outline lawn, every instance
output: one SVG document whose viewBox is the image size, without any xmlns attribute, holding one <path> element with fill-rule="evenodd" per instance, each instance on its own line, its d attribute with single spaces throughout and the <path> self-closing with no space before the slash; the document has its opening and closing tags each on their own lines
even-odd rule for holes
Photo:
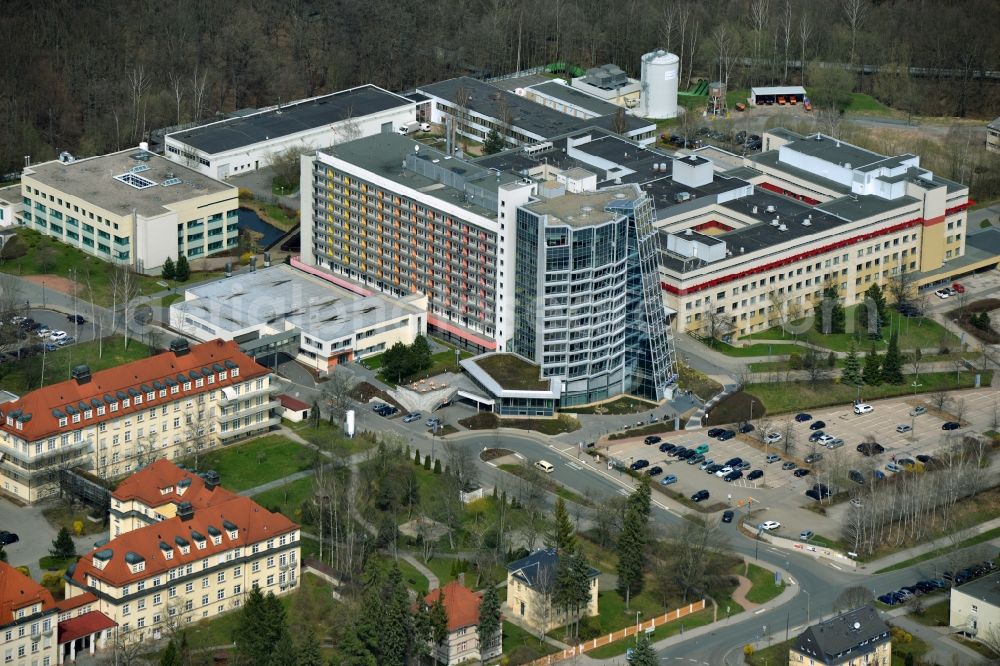
<svg viewBox="0 0 1000 666">
<path fill-rule="evenodd" d="M 891 666 L 904 666 L 908 663 L 906 659 L 908 655 L 912 655 L 910 663 L 922 663 L 921 659 L 930 650 L 930 645 L 921 639 L 906 632 L 902 632 L 910 639 L 897 640 L 895 634 L 892 641 L 892 655 Z M 898 627 L 893 630 L 898 632 Z"/>
<path fill-rule="evenodd" d="M 709 624 L 713 621 L 714 611 L 710 604 L 705 609 L 665 624 L 657 626 L 649 636 L 651 641 L 655 642 L 679 633 L 683 633 L 684 629 L 691 629 Z M 632 636 L 597 648 L 586 653 L 590 657 L 596 659 L 606 659 L 622 655 L 629 647 L 633 647 L 636 642 L 636 637 Z M 727 602 L 731 608 L 743 609 L 737 604 L 727 599 L 719 605 L 724 608 Z M 634 623 L 636 614 L 632 610 L 630 622 L 625 622 L 616 629 L 624 628 L 625 624 Z M 656 613 L 652 615 L 642 615 L 646 619 L 663 613 Z"/>
<path fill-rule="evenodd" d="M 277 435 L 267 435 L 248 442 L 210 451 L 201 455 L 198 464 L 199 469 L 216 471 L 220 474 L 222 485 L 228 489 L 238 492 L 284 477 L 293 473 L 311 468 L 316 453 L 283 436 Z"/>
<path fill-rule="evenodd" d="M 389 377 L 380 372 L 379 376 L 384 382 L 393 386 L 404 384 L 421 379 L 438 375 L 448 372 L 455 373 L 461 373 L 461 368 L 456 362 L 456 353 L 454 349 L 448 349 L 431 355 L 431 366 L 409 377 Z M 382 368 L 382 354 L 365 360 L 365 365 L 371 369 Z M 459 358 L 464 359 L 473 356 L 470 352 L 459 350 Z"/>
<path fill-rule="evenodd" d="M 920 555 L 879 570 L 874 573 L 878 574 L 885 573 L 902 569 L 909 567 L 920 562 L 932 559 L 950 552 L 989 541 L 1000 536 L 1000 528 L 993 528 L 977 535 L 963 540 L 957 544 L 944 547 L 927 552 Z"/>
<path fill-rule="evenodd" d="M 810 543 L 826 548 L 837 550 L 843 550 L 844 548 L 842 543 L 819 534 L 815 534 L 810 538 Z"/>
<path fill-rule="evenodd" d="M 868 114 L 891 115 L 894 113 L 892 109 L 883 104 L 873 97 L 863 93 L 851 93 L 851 100 L 846 110 L 849 113 L 863 113 Z"/>
<path fill-rule="evenodd" d="M 518 464 L 500 464 L 498 468 L 513 475 L 535 484 L 550 492 L 559 496 L 568 501 L 587 506 L 593 504 L 582 496 L 551 480 L 547 477 L 531 468 Z"/>
<path fill-rule="evenodd" d="M 503 663 L 518 664 L 523 664 L 546 655 L 554 653 L 559 650 L 546 642 L 540 642 L 537 636 L 512 623 L 504 621 L 502 625 L 502 636 L 503 654 L 509 661 Z"/>
<path fill-rule="evenodd" d="M 783 664 L 787 664 L 789 655 L 790 648 L 796 639 L 790 639 L 790 640 L 774 644 L 768 647 L 756 651 L 749 655 L 744 655 L 743 661 L 748 666 L 777 666 Z"/>
<path fill-rule="evenodd" d="M 537 431 L 549 435 L 556 435 L 576 431 L 581 427 L 580 421 L 567 414 L 560 415 L 556 418 L 542 417 L 533 419 L 529 417 L 513 418 L 500 418 L 493 412 L 481 412 L 473 416 L 459 420 L 459 424 L 471 430 L 490 430 L 503 427 Z"/>
<path fill-rule="evenodd" d="M 909 618 L 917 622 L 929 626 L 948 626 L 950 619 L 950 600 L 946 598 L 940 601 L 925 607 L 922 614 L 910 613 Z"/>
<path fill-rule="evenodd" d="M 806 349 L 800 344 L 765 343 L 739 342 L 736 346 L 713 339 L 701 339 L 707 346 L 728 356 L 739 357 L 763 357 L 777 355 L 786 355 L 794 353 L 803 353 Z M 772 331 L 766 331 L 759 336 L 765 336 Z"/>
<path fill-rule="evenodd" d="M 502 387 L 509 390 L 532 390 L 543 391 L 549 389 L 549 381 L 540 379 L 540 367 L 525 361 L 513 354 L 496 354 L 476 361 L 479 367 L 493 378 Z"/>
<path fill-rule="evenodd" d="M 45 371 L 43 377 L 42 372 L 43 363 L 41 354 L 0 365 L 0 382 L 4 389 L 19 394 L 71 378 L 71 371 L 74 366 L 81 364 L 87 364 L 93 372 L 121 365 L 128 362 L 150 357 L 149 347 L 141 341 L 130 338 L 126 349 L 123 336 L 112 336 L 104 339 L 103 343 L 95 340 L 66 346 L 45 354 L 44 367 Z"/>
<path fill-rule="evenodd" d="M 400 570 L 405 584 L 421 596 L 426 595 L 429 589 L 428 579 L 411 564 L 402 558 L 394 561 Z M 384 559 L 387 565 L 394 560 L 390 557 L 386 556 Z"/>
<path fill-rule="evenodd" d="M 941 348 L 958 349 L 961 345 L 957 337 L 935 321 L 924 317 L 908 318 L 890 309 L 890 320 L 884 329 L 884 339 L 876 343 L 877 349 L 884 353 L 891 329 L 899 332 L 899 346 L 902 351 L 917 348 L 925 349 L 932 348 L 936 350 Z M 858 314 L 858 305 L 845 308 L 846 318 L 850 332 L 831 334 L 822 334 L 813 325 L 800 332 L 789 332 L 782 326 L 776 326 L 760 333 L 754 334 L 753 338 L 769 340 L 794 340 L 805 341 L 830 350 L 844 352 L 848 351 L 853 340 L 860 351 L 869 350 L 872 342 L 861 324 L 853 325 Z M 791 323 L 788 327 L 797 330 L 804 327 L 803 320 Z M 801 350 L 781 352 L 786 354 Z"/>
<path fill-rule="evenodd" d="M 753 585 L 746 596 L 747 600 L 753 603 L 762 604 L 778 596 L 784 590 L 784 581 L 779 585 L 775 585 L 775 577 L 774 572 L 751 563 L 748 566 L 747 576 Z"/>
<path fill-rule="evenodd" d="M 174 303 L 183 300 L 184 297 L 183 294 L 177 293 L 174 293 L 161 297 L 160 302 L 161 307 L 168 307 Z"/>
<path fill-rule="evenodd" d="M 313 480 L 311 476 L 295 480 L 281 486 L 255 495 L 251 498 L 262 506 L 270 510 L 276 509 L 285 516 L 298 523 L 302 523 L 302 504 L 313 496 Z"/>
<path fill-rule="evenodd" d="M 114 268 L 112 264 L 92 256 L 30 228 L 18 227 L 15 242 L 25 250 L 24 255 L 16 258 L 0 261 L 0 271 L 16 275 L 57 275 L 71 280 L 75 278 L 80 296 L 99 305 L 108 306 L 112 304 L 111 276 Z M 153 293 L 162 289 L 157 283 L 159 276 L 136 275 L 142 293 Z M 92 293 L 87 289 L 88 279 Z"/>
<path fill-rule="evenodd" d="M 674 421 L 670 419 L 646 425 L 614 433 L 609 434 L 608 439 L 611 440 L 624 439 L 656 434 L 662 434 L 674 431 Z"/>
<path fill-rule="evenodd" d="M 345 457 L 368 450 L 375 444 L 369 437 L 357 436 L 353 438 L 346 437 L 338 427 L 330 424 L 327 420 L 320 420 L 317 426 L 313 427 L 308 419 L 293 426 L 297 434 L 322 450 L 329 451 L 338 456 Z"/>
<path fill-rule="evenodd" d="M 589 407 L 569 408 L 565 411 L 580 414 L 619 415 L 643 413 L 658 408 L 657 404 L 629 396 L 625 396 L 612 401 Z"/>
<path fill-rule="evenodd" d="M 704 422 L 705 425 L 713 426 L 737 423 L 763 417 L 766 411 L 763 405 L 754 396 L 742 391 L 727 395 L 711 408 Z"/>
<path fill-rule="evenodd" d="M 704 400 L 708 400 L 723 389 L 723 386 L 703 373 L 694 369 L 687 365 L 679 362 L 677 365 L 677 371 L 679 376 L 678 383 L 680 388 L 690 391 Z"/>
<path fill-rule="evenodd" d="M 763 383 L 747 384 L 745 391 L 755 397 L 759 403 L 764 405 L 770 415 L 834 405 L 848 405 L 857 397 L 858 391 L 857 387 L 836 382 L 826 381 L 817 383 L 815 387 L 806 382 Z M 954 372 L 920 373 L 919 380 L 921 384 L 915 391 L 924 393 L 970 388 L 975 386 L 975 376 L 969 372 L 963 372 L 957 380 Z M 911 375 L 906 375 L 904 384 L 894 385 L 864 386 L 860 391 L 866 401 L 914 394 Z M 982 373 L 982 386 L 989 386 L 992 380 L 992 370 Z"/>
<path fill-rule="evenodd" d="M 959 354 L 926 354 L 921 357 L 922 364 L 925 368 L 927 364 L 938 362 L 944 362 L 953 361 L 958 358 L 964 358 L 971 361 L 975 361 L 981 358 L 981 354 L 977 352 L 967 352 Z M 776 361 L 765 361 L 749 363 L 747 367 L 750 372 L 764 372 L 783 371 L 788 370 L 788 361 L 784 360 Z M 841 369 L 845 366 L 846 358 L 837 358 L 835 362 L 835 368 Z"/>
</svg>

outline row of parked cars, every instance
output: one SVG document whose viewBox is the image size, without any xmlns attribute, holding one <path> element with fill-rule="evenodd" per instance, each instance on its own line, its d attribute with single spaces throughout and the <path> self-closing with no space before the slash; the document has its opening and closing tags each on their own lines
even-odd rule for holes
<svg viewBox="0 0 1000 666">
<path fill-rule="evenodd" d="M 911 598 L 957 586 L 997 570 L 997 564 L 991 560 L 987 560 L 956 572 L 945 571 L 941 578 L 921 580 L 912 585 L 903 587 L 898 590 L 884 594 L 878 597 L 878 601 L 891 606 L 905 603 Z"/>
<path fill-rule="evenodd" d="M 965 292 L 965 287 L 956 281 L 952 286 L 940 288 L 933 293 L 941 299 L 945 299 Z"/>
</svg>

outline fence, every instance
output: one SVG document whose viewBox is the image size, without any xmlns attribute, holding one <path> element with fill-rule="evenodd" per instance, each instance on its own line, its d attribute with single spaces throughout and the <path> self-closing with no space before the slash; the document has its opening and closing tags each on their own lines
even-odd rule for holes
<svg viewBox="0 0 1000 666">
<path fill-rule="evenodd" d="M 548 666 L 594 649 L 635 635 L 639 632 L 650 631 L 666 623 L 677 620 L 695 612 L 703 610 L 706 606 L 706 601 L 702 599 L 685 607 L 679 608 L 662 615 L 615 632 L 586 641 L 578 645 L 530 662 L 524 666 Z"/>
</svg>

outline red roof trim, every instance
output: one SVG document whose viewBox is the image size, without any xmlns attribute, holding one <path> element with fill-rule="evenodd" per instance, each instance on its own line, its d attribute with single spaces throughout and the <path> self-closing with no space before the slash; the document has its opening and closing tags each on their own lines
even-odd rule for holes
<svg viewBox="0 0 1000 666">
<path fill-rule="evenodd" d="M 62 645 L 74 640 L 117 626 L 116 622 L 99 611 L 91 611 L 85 614 L 58 623 L 58 643 Z"/>
<path fill-rule="evenodd" d="M 304 402 L 286 394 L 279 394 L 277 397 L 283 407 L 295 411 L 301 411 L 309 409 L 310 405 Z"/>
</svg>

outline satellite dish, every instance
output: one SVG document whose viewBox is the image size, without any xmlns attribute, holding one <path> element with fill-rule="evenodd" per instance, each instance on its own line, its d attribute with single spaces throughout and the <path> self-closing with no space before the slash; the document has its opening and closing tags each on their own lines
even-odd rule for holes
<svg viewBox="0 0 1000 666">
<path fill-rule="evenodd" d="M 855 630 L 860 630 L 861 626 L 861 623 L 859 622 L 855 622 L 854 625 L 853 624 Z"/>
</svg>

